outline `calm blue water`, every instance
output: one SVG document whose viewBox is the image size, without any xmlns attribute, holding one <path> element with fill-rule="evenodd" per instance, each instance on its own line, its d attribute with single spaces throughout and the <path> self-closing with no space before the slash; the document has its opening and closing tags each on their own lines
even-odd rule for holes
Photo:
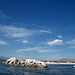
<svg viewBox="0 0 75 75">
<path fill-rule="evenodd" d="M 35 68 L 34 70 L 34 68 L 30 68 L 19 66 L 12 66 L 4 64 L 3 65 L 1 60 L 0 63 L 0 75 L 75 75 L 75 67 L 74 69 L 73 65 L 49 65 L 49 67 L 44 69 L 39 69 Z"/>
</svg>

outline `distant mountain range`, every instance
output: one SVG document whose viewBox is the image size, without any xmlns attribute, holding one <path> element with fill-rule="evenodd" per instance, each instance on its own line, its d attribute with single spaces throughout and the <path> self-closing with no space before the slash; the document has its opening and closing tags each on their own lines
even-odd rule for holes
<svg viewBox="0 0 75 75">
<path fill-rule="evenodd" d="M 2 56 L 0 56 L 0 60 L 7 60 L 9 58 Z"/>
<path fill-rule="evenodd" d="M 61 59 L 58 61 L 70 61 L 75 62 L 75 59 Z"/>
</svg>

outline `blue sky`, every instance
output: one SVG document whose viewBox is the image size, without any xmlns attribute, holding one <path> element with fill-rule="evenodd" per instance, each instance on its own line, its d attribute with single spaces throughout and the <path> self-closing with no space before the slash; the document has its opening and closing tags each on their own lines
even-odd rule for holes
<svg viewBox="0 0 75 75">
<path fill-rule="evenodd" d="M 75 1 L 73 0 L 0 0 L 0 56 L 11 57 L 15 57 L 21 59 L 26 59 L 30 58 L 40 60 L 56 60 L 66 58 L 71 59 L 69 58 L 75 59 Z"/>
</svg>

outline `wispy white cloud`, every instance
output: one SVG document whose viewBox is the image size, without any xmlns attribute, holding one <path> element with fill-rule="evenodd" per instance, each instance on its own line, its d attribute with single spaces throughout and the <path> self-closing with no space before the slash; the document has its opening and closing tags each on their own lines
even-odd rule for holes
<svg viewBox="0 0 75 75">
<path fill-rule="evenodd" d="M 26 40 L 22 41 L 22 43 L 29 43 L 27 42 L 29 41 Z"/>
<path fill-rule="evenodd" d="M 3 36 L 12 37 L 25 37 L 33 34 L 30 34 L 33 32 L 29 30 L 24 28 L 19 28 L 12 26 L 4 26 L 0 25 L 0 28 L 1 32 L 5 35 Z"/>
<path fill-rule="evenodd" d="M 75 48 L 75 39 L 74 39 L 70 41 L 68 41 L 65 43 L 72 45 L 67 48 Z"/>
<path fill-rule="evenodd" d="M 68 41 L 65 43 L 71 44 L 75 44 L 75 39 L 74 39 L 70 41 Z"/>
<path fill-rule="evenodd" d="M 58 50 L 38 50 L 38 52 L 56 52 L 60 50 Z"/>
<path fill-rule="evenodd" d="M 52 33 L 50 31 L 46 30 L 40 30 L 40 32 L 45 33 Z"/>
<path fill-rule="evenodd" d="M 17 50 L 17 53 L 21 53 L 25 51 L 31 51 L 44 52 L 56 52 L 60 50 L 56 50 L 44 49 L 44 47 L 33 47 L 33 48 L 21 49 Z"/>
<path fill-rule="evenodd" d="M 0 45 L 7 45 L 7 43 L 1 40 L 0 41 Z"/>
<path fill-rule="evenodd" d="M 22 39 L 18 39 L 14 41 L 24 43 L 31 43 L 27 40 Z"/>
<path fill-rule="evenodd" d="M 75 48 L 75 46 L 71 46 L 68 48 Z"/>
<path fill-rule="evenodd" d="M 58 35 L 58 38 L 62 38 L 62 35 Z"/>
<path fill-rule="evenodd" d="M 37 51 L 35 50 L 39 48 L 40 47 L 33 47 L 33 48 L 21 49 L 20 48 L 17 52 L 29 51 L 33 50 Z"/>
<path fill-rule="evenodd" d="M 22 37 L 26 36 L 31 35 L 31 32 L 28 30 L 23 28 L 19 28 L 12 26 L 4 26 L 0 25 L 0 29 L 2 33 L 4 33 L 5 36 L 10 37 Z"/>
<path fill-rule="evenodd" d="M 0 25 L 0 32 L 3 33 L 4 36 L 11 37 L 15 37 L 13 38 L 18 37 L 23 37 L 30 36 L 38 34 L 42 34 L 43 33 L 38 30 L 31 30 L 24 28 L 20 28 L 12 26 L 6 26 Z M 47 31 L 42 31 L 48 33 L 50 32 Z"/>
<path fill-rule="evenodd" d="M 7 16 L 1 11 L 0 12 L 0 18 L 11 18 Z"/>
<path fill-rule="evenodd" d="M 48 42 L 46 43 L 49 45 L 62 45 L 63 43 L 63 41 L 58 39 L 56 39 L 56 40 Z"/>
</svg>

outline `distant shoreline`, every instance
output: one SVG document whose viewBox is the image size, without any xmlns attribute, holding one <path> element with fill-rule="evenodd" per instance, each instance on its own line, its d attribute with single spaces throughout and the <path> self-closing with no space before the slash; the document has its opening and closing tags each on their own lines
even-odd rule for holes
<svg viewBox="0 0 75 75">
<path fill-rule="evenodd" d="M 64 62 L 66 61 L 61 62 L 57 62 L 49 61 L 44 62 L 47 64 L 55 64 L 66 65 L 75 65 L 75 62 Z"/>
</svg>

